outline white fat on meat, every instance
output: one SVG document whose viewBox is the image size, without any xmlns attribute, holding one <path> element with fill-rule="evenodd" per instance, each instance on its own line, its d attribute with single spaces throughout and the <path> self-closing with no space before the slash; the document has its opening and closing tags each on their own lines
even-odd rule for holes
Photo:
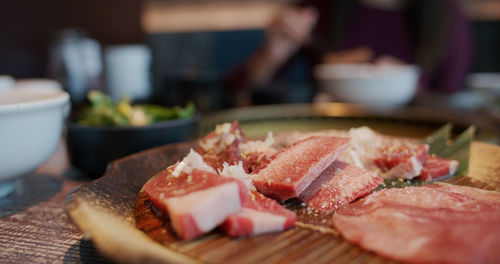
<svg viewBox="0 0 500 264">
<path fill-rule="evenodd" d="M 338 160 L 351 164 L 352 164 L 358 167 L 364 168 L 363 162 L 361 161 L 360 157 L 356 151 L 349 147 L 348 148 L 348 149 L 339 156 Z"/>
<path fill-rule="evenodd" d="M 231 129 L 231 123 L 226 122 L 226 123 L 216 125 L 215 132 L 216 135 L 221 135 L 230 133 Z"/>
<path fill-rule="evenodd" d="M 182 161 L 177 164 L 171 175 L 175 177 L 177 177 L 183 172 L 189 174 L 194 170 L 192 169 L 196 169 L 209 172 L 216 173 L 214 169 L 204 162 L 202 156 L 192 149 L 191 149 L 189 153 Z"/>
<path fill-rule="evenodd" d="M 253 230 L 252 234 L 255 235 L 271 232 L 280 231 L 284 229 L 285 223 L 287 219 L 281 215 L 264 212 L 248 208 L 242 208 L 237 214 L 242 217 L 251 220 L 253 226 Z"/>
<path fill-rule="evenodd" d="M 398 179 L 400 178 L 409 180 L 414 178 L 420 174 L 423 167 L 423 164 L 417 160 L 417 157 L 413 156 L 407 161 L 399 164 L 388 171 L 384 173 L 380 173 L 384 179 Z"/>
<path fill-rule="evenodd" d="M 238 147 L 239 147 L 240 152 L 244 153 L 257 152 L 266 152 L 272 149 L 272 147 L 275 143 L 275 139 L 273 134 L 270 130 L 264 140 L 259 140 L 249 141 L 245 143 L 240 143 Z"/>
<path fill-rule="evenodd" d="M 367 126 L 363 126 L 356 128 L 351 128 L 348 132 L 348 137 L 351 139 L 350 144 L 344 153 L 342 153 L 338 159 L 347 163 L 352 164 L 359 167 L 371 170 L 376 169 L 372 162 L 374 154 L 374 150 L 382 144 L 381 137 L 375 132 Z"/>
<path fill-rule="evenodd" d="M 458 161 L 453 160 L 455 161 L 450 162 L 449 167 L 449 171 L 448 175 L 454 175 L 458 167 Z"/>
<path fill-rule="evenodd" d="M 168 198 L 164 199 L 164 203 L 166 204 L 174 229 L 177 230 L 181 229 L 183 216 L 187 215 L 191 216 L 198 229 L 203 233 L 208 232 L 223 222 L 227 216 L 240 210 L 241 206 L 238 184 L 234 181 L 203 190 L 187 194 L 187 195 Z"/>
<path fill-rule="evenodd" d="M 241 137 L 239 135 L 235 135 L 231 133 L 231 123 L 225 123 L 216 125 L 215 131 L 215 137 L 207 139 L 200 140 L 199 145 L 203 150 L 207 152 L 209 151 L 213 151 L 217 154 L 226 149 L 226 146 L 231 145 L 237 137 Z"/>
<path fill-rule="evenodd" d="M 379 146 L 381 141 L 379 136 L 373 130 L 366 126 L 362 126 L 362 127 L 355 128 L 351 128 L 348 133 L 350 138 L 351 138 L 351 144 L 354 149 L 366 151 L 368 149 Z"/>
<path fill-rule="evenodd" d="M 252 182 L 251 176 L 245 172 L 242 161 L 239 161 L 238 165 L 229 165 L 228 163 L 224 162 L 222 171 L 218 171 L 220 175 L 225 177 L 234 178 L 244 183 L 248 190 L 254 190 L 255 188 Z"/>
</svg>

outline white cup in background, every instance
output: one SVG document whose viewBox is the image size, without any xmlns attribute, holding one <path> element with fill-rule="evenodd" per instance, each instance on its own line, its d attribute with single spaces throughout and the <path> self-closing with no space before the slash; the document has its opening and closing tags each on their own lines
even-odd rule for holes
<svg viewBox="0 0 500 264">
<path fill-rule="evenodd" d="M 114 100 L 119 100 L 124 96 L 128 96 L 133 100 L 147 98 L 151 93 L 150 71 L 151 57 L 151 50 L 145 45 L 115 45 L 106 48 L 104 54 L 104 68 L 106 84 L 108 93 L 112 98 Z"/>
</svg>

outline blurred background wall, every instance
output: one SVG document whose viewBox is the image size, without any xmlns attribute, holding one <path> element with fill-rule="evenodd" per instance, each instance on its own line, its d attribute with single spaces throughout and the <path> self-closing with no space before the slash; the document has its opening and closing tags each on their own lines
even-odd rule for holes
<svg viewBox="0 0 500 264">
<path fill-rule="evenodd" d="M 17 78 L 34 77 L 42 77 L 46 75 L 48 48 L 50 41 L 59 30 L 66 28 L 83 28 L 94 38 L 103 44 L 142 43 L 146 40 L 140 23 L 142 0 L 87 0 L 83 1 L 47 0 L 40 1 L 34 0 L 8 0 L 0 2 L 0 73 L 9 74 Z"/>
<path fill-rule="evenodd" d="M 53 0 L 8 0 L 0 2 L 0 73 L 12 75 L 17 78 L 36 77 L 44 77 L 47 73 L 47 53 L 51 40 L 57 32 L 65 28 L 81 28 L 104 46 L 116 44 L 145 43 L 151 47 L 153 54 L 152 74 L 154 82 L 154 97 L 166 104 L 174 104 L 195 96 L 202 109 L 211 110 L 229 106 L 221 91 L 221 79 L 223 74 L 243 61 L 260 41 L 263 35 L 263 29 L 276 6 L 283 1 L 234 1 L 186 0 L 182 1 L 156 0 L 88 0 L 83 1 Z M 492 0 L 460 0 L 470 20 L 475 38 L 475 60 L 472 72 L 500 72 L 500 1 Z"/>
</svg>

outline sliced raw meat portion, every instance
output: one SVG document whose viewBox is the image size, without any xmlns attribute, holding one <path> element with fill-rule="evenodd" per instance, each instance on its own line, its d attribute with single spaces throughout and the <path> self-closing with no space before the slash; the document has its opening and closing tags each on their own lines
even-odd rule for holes
<svg viewBox="0 0 500 264">
<path fill-rule="evenodd" d="M 378 167 L 384 171 L 387 171 L 395 167 L 401 163 L 406 162 L 408 159 L 415 158 L 422 163 L 424 162 L 427 156 L 428 145 L 414 145 L 403 144 L 399 145 L 386 145 L 381 147 L 377 149 L 377 157 L 375 157 L 374 162 Z"/>
<path fill-rule="evenodd" d="M 234 121 L 231 123 L 225 123 L 217 125 L 214 131 L 210 132 L 199 141 L 200 148 L 205 152 L 211 152 L 218 153 L 225 149 L 227 145 L 229 145 L 235 141 L 244 142 L 246 141 L 246 137 L 241 128 L 238 121 Z"/>
<path fill-rule="evenodd" d="M 386 145 L 377 149 L 376 156 L 373 161 L 376 166 L 381 169 L 383 178 L 390 179 L 395 179 L 399 178 L 408 179 L 412 179 L 420 174 L 424 163 L 428 155 L 428 145 L 424 144 L 416 145 L 400 144 L 402 145 Z"/>
<path fill-rule="evenodd" d="M 220 152 L 216 154 L 212 152 L 207 153 L 203 153 L 202 155 L 205 161 L 212 167 L 217 170 L 222 169 L 225 162 L 232 165 L 234 164 L 238 164 L 239 162 L 245 160 L 241 156 L 238 147 L 238 141 L 234 141 L 230 145 L 226 146 L 226 148 Z M 244 169 L 247 170 L 249 169 Z"/>
<path fill-rule="evenodd" d="M 416 187 L 385 189 L 375 192 L 336 211 L 333 217 L 333 223 L 345 239 L 356 244 L 365 249 L 396 260 L 415 263 L 500 263 L 500 193 L 468 187 L 440 183 Z"/>
<path fill-rule="evenodd" d="M 174 231 L 183 239 L 191 239 L 196 237 L 213 229 L 224 221 L 227 216 L 238 211 L 241 207 L 241 203 L 248 199 L 248 190 L 239 180 L 223 177 L 211 172 L 193 169 L 191 173 L 182 172 L 177 176 L 172 175 L 172 169 L 167 169 L 163 174 L 145 184 L 144 187 L 145 192 L 156 207 L 169 215 Z"/>
<path fill-rule="evenodd" d="M 220 173 L 220 176 L 234 178 L 240 180 L 250 190 L 249 199 L 243 202 L 241 210 L 236 213 L 230 215 L 222 225 L 221 229 L 227 234 L 234 237 L 246 236 L 272 232 L 280 231 L 293 226 L 296 220 L 296 214 L 284 208 L 274 200 L 268 198 L 256 191 L 251 180 L 252 175 L 246 173 L 243 168 L 241 161 L 238 165 L 229 166 L 226 162 L 223 169 Z"/>
<path fill-rule="evenodd" d="M 250 197 L 242 206 L 241 210 L 236 213 L 230 215 L 221 226 L 224 233 L 232 237 L 237 237 L 255 235 L 272 232 L 282 231 L 294 226 L 296 221 L 296 216 L 295 212 L 288 210 L 273 200 L 255 191 L 250 193 Z"/>
<path fill-rule="evenodd" d="M 341 153 L 345 150 L 349 142 L 349 138 L 327 137 L 316 136 L 308 138 L 295 143 L 285 148 L 278 152 L 272 161 L 254 177 L 253 182 L 257 189 L 262 193 L 273 198 L 283 201 L 298 196 L 310 183 L 320 175 L 322 171 L 332 163 L 337 157 Z"/>
<path fill-rule="evenodd" d="M 264 152 L 250 152 L 242 154 L 242 155 L 244 162 L 249 173 L 256 174 L 258 173 L 268 165 L 274 157 L 276 153 L 275 151 L 271 150 L 270 151 Z"/>
<path fill-rule="evenodd" d="M 244 160 L 243 159 L 240 154 L 239 148 L 239 144 L 247 140 L 237 120 L 233 122 L 221 124 L 216 126 L 216 129 L 208 134 L 199 141 L 199 147 L 197 150 L 203 157 L 206 162 L 215 169 L 222 169 L 224 161 L 232 165 Z"/>
<path fill-rule="evenodd" d="M 424 165 L 419 176 L 420 180 L 428 181 L 432 180 L 446 176 L 453 175 L 457 168 L 459 163 L 455 160 L 437 157 L 433 156 L 429 156 L 424 164 Z"/>
<path fill-rule="evenodd" d="M 239 144 L 240 154 L 245 164 L 245 168 L 248 168 L 247 172 L 252 173 L 257 173 L 268 165 L 273 158 L 276 153 L 276 151 L 273 147 L 275 140 L 272 132 L 269 132 L 265 140 L 257 140 L 244 142 Z"/>
<path fill-rule="evenodd" d="M 329 213 L 352 201 L 369 193 L 383 183 L 383 179 L 375 173 L 365 169 L 337 160 L 332 163 L 329 167 L 322 172 L 320 176 L 316 179 L 300 194 L 299 199 L 305 202 L 310 208 L 324 212 Z"/>
</svg>

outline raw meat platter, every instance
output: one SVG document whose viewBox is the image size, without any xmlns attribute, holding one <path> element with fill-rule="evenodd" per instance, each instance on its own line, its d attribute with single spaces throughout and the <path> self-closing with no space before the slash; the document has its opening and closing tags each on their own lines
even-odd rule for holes
<svg viewBox="0 0 500 264">
<path fill-rule="evenodd" d="M 422 263 L 437 262 L 460 263 L 494 263 L 499 257 L 496 252 L 500 229 L 494 224 L 500 220 L 500 195 L 492 190 L 499 188 L 496 183 L 468 176 L 470 150 L 483 145 L 474 143 L 471 147 L 472 129 L 467 130 L 444 145 L 438 143 L 440 136 L 450 137 L 451 126 L 445 126 L 433 133 L 436 127 L 407 123 L 390 124 L 397 131 L 398 127 L 414 131 L 416 126 L 422 135 L 407 137 L 389 135 L 382 127 L 352 126 L 304 131 L 286 130 L 245 137 L 245 123 L 232 122 L 218 125 L 213 131 L 196 141 L 161 147 L 127 157 L 112 164 L 104 177 L 69 194 L 67 202 L 68 212 L 77 225 L 102 253 L 118 261 L 130 262 L 161 261 L 165 262 L 262 263 L 370 263 L 397 261 Z M 469 234 L 469 239 L 456 239 L 465 234 Z M 462 231 L 447 230 L 449 226 Z"/>
</svg>

